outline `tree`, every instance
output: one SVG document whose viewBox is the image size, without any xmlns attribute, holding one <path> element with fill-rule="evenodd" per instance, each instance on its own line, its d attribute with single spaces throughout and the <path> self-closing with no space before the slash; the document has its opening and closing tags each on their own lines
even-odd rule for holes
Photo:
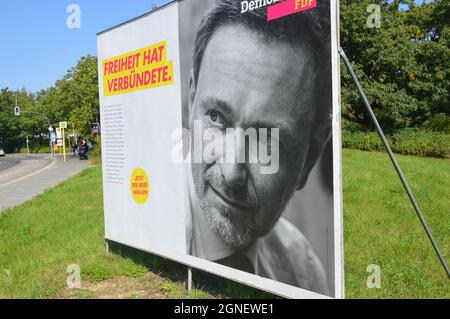
<svg viewBox="0 0 450 319">
<path fill-rule="evenodd" d="M 449 7 L 447 1 L 438 0 L 416 6 L 415 1 L 351 0 L 341 0 L 341 44 L 351 61 L 372 106 L 383 127 L 390 131 L 406 127 L 416 127 L 440 114 L 448 117 L 450 113 L 449 107 L 450 77 L 450 48 Z M 361 101 L 355 90 L 351 78 L 343 65 L 342 68 L 342 113 L 345 120 L 357 123 L 366 129 L 371 129 L 372 125 Z M 382 18 L 380 28 L 369 28 L 367 21 L 369 14 L 366 10 L 371 3 L 377 3 L 381 8 Z M 402 4 L 407 6 L 406 9 L 400 10 Z"/>
<path fill-rule="evenodd" d="M 45 91 L 41 91 L 38 95 L 37 103 L 43 111 L 51 115 L 51 119 L 55 122 L 64 121 L 68 121 L 75 126 L 76 130 L 83 135 L 90 136 L 91 124 L 95 122 L 99 119 L 98 75 L 97 70 L 97 58 L 93 56 L 89 55 L 80 59 L 75 67 L 71 68 L 61 80 L 56 81 L 54 86 Z"/>
<path fill-rule="evenodd" d="M 14 93 L 7 88 L 5 88 L 0 91 L 0 147 L 4 148 L 8 152 L 14 151 L 15 146 L 18 142 L 18 136 L 20 133 L 19 123 L 19 119 L 13 116 L 13 108 L 15 104 L 15 98 Z"/>
<path fill-rule="evenodd" d="M 20 117 L 15 116 L 14 109 L 17 97 L 17 102 L 22 111 L 29 111 L 33 110 L 34 100 L 34 96 L 23 89 L 19 91 L 12 91 L 7 88 L 0 90 L 0 147 L 4 147 L 7 152 L 12 152 L 16 151 L 25 144 L 26 137 L 30 136 L 31 139 L 35 136 L 39 136 L 44 131 L 48 124 L 42 125 L 42 119 L 31 117 L 24 114 Z"/>
</svg>

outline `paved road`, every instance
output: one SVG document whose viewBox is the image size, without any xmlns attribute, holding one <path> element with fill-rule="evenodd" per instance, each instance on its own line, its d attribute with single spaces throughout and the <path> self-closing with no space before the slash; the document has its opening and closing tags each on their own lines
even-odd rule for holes
<svg viewBox="0 0 450 319">
<path fill-rule="evenodd" d="M 15 155 L 8 155 L 4 157 L 0 157 L 0 172 L 1 172 L 10 168 L 20 163 L 21 160 L 19 156 Z"/>
<path fill-rule="evenodd" d="M 16 154 L 7 155 L 2 162 L 4 163 L 5 169 L 0 171 L 0 185 L 4 185 L 12 182 L 42 169 L 50 164 L 51 160 L 50 156 L 46 155 L 32 155 Z"/>
<path fill-rule="evenodd" d="M 57 156 L 53 159 L 48 155 L 12 155 L 7 158 L 11 159 L 5 166 L 10 165 L 10 167 L 0 171 L 0 212 L 4 210 L 21 204 L 37 195 L 42 193 L 46 189 L 51 188 L 68 179 L 90 165 L 88 161 L 81 161 L 71 156 L 67 157 L 68 161 L 65 163 L 61 156 Z"/>
</svg>

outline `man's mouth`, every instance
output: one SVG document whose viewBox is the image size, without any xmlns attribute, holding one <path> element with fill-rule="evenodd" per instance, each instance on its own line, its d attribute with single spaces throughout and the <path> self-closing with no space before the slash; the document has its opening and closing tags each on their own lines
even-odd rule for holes
<svg viewBox="0 0 450 319">
<path fill-rule="evenodd" d="M 224 205 L 230 208 L 231 209 L 244 210 L 246 211 L 255 209 L 253 205 L 247 202 L 245 202 L 232 198 L 221 192 L 216 189 L 211 184 L 209 185 L 212 191 L 218 198 L 222 203 Z"/>
</svg>

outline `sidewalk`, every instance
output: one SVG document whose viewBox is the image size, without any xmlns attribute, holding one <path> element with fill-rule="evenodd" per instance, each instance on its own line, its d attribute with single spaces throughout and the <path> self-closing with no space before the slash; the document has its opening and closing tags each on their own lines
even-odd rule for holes
<svg viewBox="0 0 450 319">
<path fill-rule="evenodd" d="M 58 155 L 53 160 L 48 156 L 43 160 L 33 162 L 31 161 L 25 161 L 6 171 L 0 175 L 0 212 L 8 208 L 17 206 L 31 199 L 35 196 L 44 192 L 45 190 L 53 187 L 75 175 L 89 166 L 89 161 L 81 161 L 71 155 L 67 156 L 67 163 L 64 162 L 62 156 Z"/>
</svg>

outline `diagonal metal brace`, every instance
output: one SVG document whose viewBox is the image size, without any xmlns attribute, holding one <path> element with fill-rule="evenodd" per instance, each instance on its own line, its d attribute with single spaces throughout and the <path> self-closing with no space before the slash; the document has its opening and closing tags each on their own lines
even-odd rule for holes
<svg viewBox="0 0 450 319">
<path fill-rule="evenodd" d="M 374 125 L 375 125 L 379 135 L 386 149 L 392 163 L 403 185 L 412 204 L 429 239 L 449 279 L 450 279 L 450 271 L 444 257 L 441 253 L 439 248 L 423 215 L 416 200 L 398 163 L 396 160 L 394 155 L 379 123 L 362 88 L 354 71 L 343 49 L 339 48 L 338 50 L 354 82 Z"/>
</svg>

